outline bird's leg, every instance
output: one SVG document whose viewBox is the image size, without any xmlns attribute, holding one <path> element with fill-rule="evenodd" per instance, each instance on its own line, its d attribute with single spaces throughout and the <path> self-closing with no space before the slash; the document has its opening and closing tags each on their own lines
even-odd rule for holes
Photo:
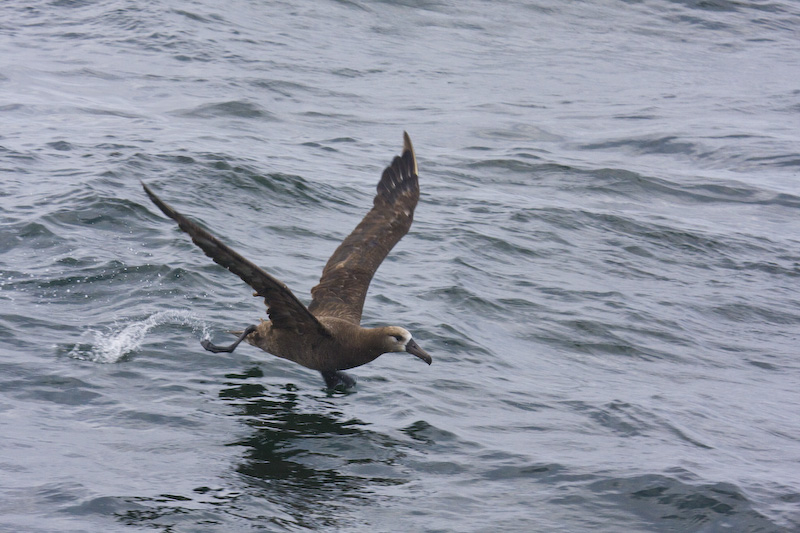
<svg viewBox="0 0 800 533">
<path fill-rule="evenodd" d="M 205 349 L 214 353 L 219 353 L 224 352 L 229 353 L 233 352 L 238 345 L 250 334 L 256 330 L 256 325 L 249 325 L 242 333 L 235 342 L 228 346 L 222 347 L 215 345 L 207 339 L 202 340 L 201 344 Z"/>
<path fill-rule="evenodd" d="M 351 376 L 341 371 L 320 371 L 325 381 L 326 385 L 329 389 L 334 389 L 337 385 L 342 384 L 346 390 L 356 386 L 356 380 Z"/>
</svg>

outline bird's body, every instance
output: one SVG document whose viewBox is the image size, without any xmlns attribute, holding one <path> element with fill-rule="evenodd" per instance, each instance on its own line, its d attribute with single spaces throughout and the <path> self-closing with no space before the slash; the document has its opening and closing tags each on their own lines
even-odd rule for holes
<svg viewBox="0 0 800 533">
<path fill-rule="evenodd" d="M 324 372 L 350 369 L 370 362 L 382 354 L 393 350 L 384 340 L 390 334 L 386 329 L 391 329 L 391 333 L 402 336 L 406 331 L 399 327 L 377 328 L 364 328 L 349 321 L 333 317 L 319 317 L 320 323 L 332 334 L 328 336 L 316 335 L 300 338 L 291 332 L 273 327 L 271 321 L 262 321 L 251 334 L 246 337 L 246 342 L 279 357 L 293 361 L 307 368 Z"/>
<path fill-rule="evenodd" d="M 264 297 L 270 319 L 245 329 L 233 345 L 221 348 L 205 340 L 202 346 L 213 352 L 231 352 L 243 340 L 272 354 L 321 372 L 330 388 L 340 383 L 350 388 L 356 382 L 341 371 L 368 363 L 384 353 L 406 351 L 431 364 L 431 357 L 415 343 L 407 329 L 395 326 L 364 328 L 360 326 L 361 313 L 369 284 L 377 268 L 392 248 L 408 232 L 419 196 L 416 158 L 409 137 L 404 133 L 404 150 L 384 172 L 378 185 L 373 207 L 355 229 L 339 246 L 326 264 L 319 284 L 312 289 L 312 303 L 305 307 L 285 285 L 228 247 L 208 232 L 173 209 L 161 200 L 143 183 L 144 190 L 161 211 L 175 221 L 209 257 L 238 276 L 255 289 L 254 295 Z"/>
</svg>

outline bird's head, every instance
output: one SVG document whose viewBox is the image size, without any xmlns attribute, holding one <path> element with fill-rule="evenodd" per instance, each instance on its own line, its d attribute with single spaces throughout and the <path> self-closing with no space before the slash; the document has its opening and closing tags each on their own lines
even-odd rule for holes
<svg viewBox="0 0 800 533">
<path fill-rule="evenodd" d="M 432 362 L 432 357 L 414 341 L 410 332 L 401 327 L 393 326 L 383 328 L 383 344 L 386 352 L 407 352 L 419 358 L 430 365 Z"/>
</svg>

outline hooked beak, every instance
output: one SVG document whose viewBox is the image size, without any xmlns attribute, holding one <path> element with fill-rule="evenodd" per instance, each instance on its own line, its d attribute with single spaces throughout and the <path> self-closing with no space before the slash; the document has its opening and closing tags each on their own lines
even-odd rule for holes
<svg viewBox="0 0 800 533">
<path fill-rule="evenodd" d="M 426 352 L 411 338 L 406 345 L 406 351 L 411 354 L 421 359 L 429 365 L 432 363 L 432 359 L 430 355 Z"/>
</svg>

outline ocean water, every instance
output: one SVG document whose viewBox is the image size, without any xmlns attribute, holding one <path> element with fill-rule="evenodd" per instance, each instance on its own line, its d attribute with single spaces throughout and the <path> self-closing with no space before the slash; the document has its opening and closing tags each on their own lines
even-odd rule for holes
<svg viewBox="0 0 800 533">
<path fill-rule="evenodd" d="M 578 2 L 417 0 L 289 2 L 7 0 L 0 10 L 0 531 L 53 532 L 135 531 L 722 532 L 800 531 L 800 6 L 794 1 L 668 0 Z M 305 303 L 330 253 L 368 210 L 380 172 L 401 149 L 404 129 L 416 144 L 422 194 L 414 225 L 377 272 L 365 305 L 364 325 L 405 325 L 435 360 L 429 368 L 408 354 L 390 354 L 352 371 L 359 383 L 353 393 L 327 392 L 318 374 L 248 346 L 215 356 L 199 346 L 266 316 L 263 304 L 242 281 L 211 262 L 144 196 L 140 181 L 288 285 Z"/>
</svg>

